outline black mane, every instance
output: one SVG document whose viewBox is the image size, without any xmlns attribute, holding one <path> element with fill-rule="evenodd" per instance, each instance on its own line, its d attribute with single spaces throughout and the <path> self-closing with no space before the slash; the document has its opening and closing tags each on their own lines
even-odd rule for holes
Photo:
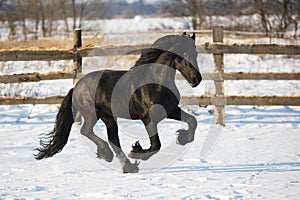
<svg viewBox="0 0 300 200">
<path fill-rule="evenodd" d="M 158 58 L 164 53 L 168 52 L 168 56 L 169 58 L 173 58 L 177 56 L 182 56 L 178 51 L 178 49 L 184 41 L 184 39 L 188 39 L 188 37 L 184 35 L 169 35 L 158 39 L 148 48 L 143 49 L 140 58 L 137 60 L 135 64 L 131 69 L 141 65 L 146 64 L 157 63 Z"/>
<path fill-rule="evenodd" d="M 131 69 L 144 64 L 148 64 L 155 63 L 162 53 L 166 52 L 165 51 L 161 49 L 151 48 L 146 48 L 148 49 L 144 49 L 143 48 L 142 53 L 140 57 L 136 62 L 135 64 Z"/>
</svg>

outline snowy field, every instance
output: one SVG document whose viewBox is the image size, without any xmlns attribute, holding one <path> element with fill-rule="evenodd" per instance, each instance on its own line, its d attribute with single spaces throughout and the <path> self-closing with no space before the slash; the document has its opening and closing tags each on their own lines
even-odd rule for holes
<svg viewBox="0 0 300 200">
<path fill-rule="evenodd" d="M 39 133 L 52 130 L 57 106 L 36 106 L 32 111 L 29 119 L 27 115 L 32 106 L 1 106 L 0 111 L 1 118 L 0 125 L 1 146 L 0 151 L 0 174 L 1 178 L 0 193 L 0 199 L 142 199 L 297 199 L 300 194 L 300 137 L 299 133 L 300 107 L 261 107 L 254 109 L 250 107 L 226 107 L 226 127 L 221 129 L 221 137 L 212 152 L 205 158 L 200 157 L 201 148 L 212 122 L 212 118 L 206 110 L 191 106 L 183 109 L 191 111 L 197 116 L 198 126 L 196 140 L 186 149 L 185 153 L 168 163 L 162 168 L 149 168 L 147 162 L 141 163 L 139 174 L 121 174 L 120 168 L 108 167 L 104 161 L 95 159 L 96 155 L 83 140 L 79 133 L 80 125 L 74 124 L 69 141 L 63 151 L 52 158 L 40 161 L 36 161 L 33 157 L 33 149 L 37 147 Z M 175 144 L 175 131 L 180 124 L 172 121 L 163 121 L 160 133 L 163 146 L 171 142 Z M 121 120 L 120 124 L 121 134 L 121 141 L 125 152 L 129 152 L 131 144 L 135 142 L 136 138 L 126 139 L 122 133 L 126 130 L 132 130 L 128 126 L 138 126 L 138 122 L 129 122 L 125 123 Z M 105 137 L 104 125 L 100 123 L 95 130 L 98 135 Z"/>
<path fill-rule="evenodd" d="M 73 125 L 69 140 L 63 151 L 51 158 L 39 161 L 33 159 L 34 149 L 39 146 L 39 134 L 52 131 L 59 105 L 18 105 L 14 106 L 0 106 L 0 199 L 300 199 L 300 107 L 282 106 L 227 106 L 225 111 L 226 115 L 226 127 L 214 126 L 214 116 L 210 114 L 214 107 L 201 108 L 197 106 L 184 106 L 183 109 L 196 117 L 198 122 L 195 142 L 183 148 L 175 144 L 177 129 L 186 128 L 185 124 L 170 120 L 165 120 L 158 125 L 162 144 L 162 151 L 149 160 L 140 164 L 140 172 L 136 174 L 122 174 L 116 158 L 109 165 L 95 156 L 96 148 L 79 134 L 80 124 Z M 299 57 L 274 56 L 270 55 L 225 55 L 225 71 L 299 72 L 300 66 Z M 225 86 L 225 93 L 229 95 L 300 95 L 300 81 L 226 81 Z M 38 83 L 14 84 L 0 84 L 1 95 L 39 96 L 64 95 L 72 86 L 72 80 L 62 80 L 58 81 L 45 81 Z M 1 63 L 1 74 L 9 74 L 34 71 L 44 72 L 64 69 L 68 70 L 72 68 L 72 62 L 9 62 Z M 133 143 L 138 139 L 145 148 L 148 144 L 145 131 L 140 122 L 119 119 L 119 127 L 122 147 L 125 153 L 129 152 Z M 123 34 L 127 31 L 131 33 L 139 29 L 148 30 L 161 29 L 179 22 L 170 20 L 144 19 L 143 26 L 136 21 L 112 21 L 111 34 L 119 31 Z M 103 58 L 84 59 L 83 64 L 85 72 L 108 67 L 113 68 L 129 68 L 131 64 L 121 56 L 108 61 Z M 193 95 L 214 92 L 211 81 L 203 81 L 196 89 L 191 89 L 185 81 L 176 81 L 182 95 Z M 160 36 L 142 37 L 130 37 L 129 41 L 118 35 L 105 40 L 104 44 L 117 43 L 143 43 L 152 42 Z M 213 71 L 213 61 L 211 56 L 202 54 L 197 57 L 201 73 Z M 213 149 L 204 155 L 202 151 L 211 135 L 211 130 L 217 130 Z M 106 139 L 105 125 L 99 122 L 94 129 L 97 135 Z M 261 43 L 268 43 L 268 39 L 243 40 L 227 39 L 228 42 Z M 275 40 L 276 43 L 299 44 L 299 41 Z M 211 42 L 211 38 L 198 38 L 196 42 Z M 101 28 L 109 29 L 109 20 Z M 115 29 L 115 24 L 120 24 L 119 29 Z M 130 23 L 134 25 L 132 29 L 128 29 Z"/>
</svg>

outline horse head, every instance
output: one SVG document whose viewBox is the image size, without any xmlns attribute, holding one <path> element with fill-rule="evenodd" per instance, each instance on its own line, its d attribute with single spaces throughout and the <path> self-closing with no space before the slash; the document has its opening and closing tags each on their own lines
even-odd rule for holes
<svg viewBox="0 0 300 200">
<path fill-rule="evenodd" d="M 178 48 L 179 55 L 174 59 L 175 67 L 183 76 L 189 83 L 192 87 L 196 87 L 202 81 L 202 77 L 199 71 L 197 60 L 197 56 L 198 54 L 196 50 L 195 41 L 195 32 L 191 37 L 185 33 L 183 33 L 179 41 L 178 40 L 178 45 L 176 45 Z"/>
<path fill-rule="evenodd" d="M 179 71 L 192 87 L 196 87 L 202 81 L 202 77 L 199 70 L 197 60 L 197 56 L 198 54 L 196 50 L 195 39 L 195 33 L 191 36 L 187 35 L 185 32 L 181 35 L 176 35 L 166 36 L 157 40 L 152 46 L 152 47 L 163 50 L 165 54 L 171 55 L 169 57 L 173 60 L 172 65 L 173 68 Z"/>
</svg>

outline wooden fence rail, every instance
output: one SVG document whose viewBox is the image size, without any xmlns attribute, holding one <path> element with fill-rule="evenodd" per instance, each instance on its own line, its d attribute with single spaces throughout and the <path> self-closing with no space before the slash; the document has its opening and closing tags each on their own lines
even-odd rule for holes
<svg viewBox="0 0 300 200">
<path fill-rule="evenodd" d="M 180 105 L 203 105 L 201 106 L 211 105 L 215 105 L 215 116 L 217 124 L 225 124 L 225 105 L 283 105 L 300 106 L 300 96 L 226 96 L 224 92 L 224 80 L 300 80 L 300 72 L 231 72 L 224 72 L 224 54 L 264 54 L 287 55 L 300 55 L 300 45 L 257 44 L 223 44 L 223 27 L 218 26 L 213 28 L 213 43 L 204 43 L 196 46 L 198 53 L 206 53 L 214 55 L 214 63 L 215 67 L 214 72 L 202 74 L 204 80 L 214 80 L 215 90 L 215 94 L 211 96 L 185 96 L 181 97 Z M 5 83 L 36 82 L 45 80 L 64 79 L 74 79 L 74 85 L 77 81 L 77 78 L 82 76 L 82 57 L 105 56 L 116 56 L 130 54 L 140 54 L 141 50 L 145 48 L 149 48 L 150 44 L 114 46 L 95 47 L 91 46 L 87 47 L 81 47 L 81 30 L 74 30 L 74 44 L 73 49 L 4 49 L 0 50 L 0 61 L 15 61 L 58 60 L 73 60 L 73 70 L 68 72 L 28 73 L 9 75 L 0 75 L 0 83 Z M 50 97 L 0 97 L 0 105 L 27 104 L 60 104 L 64 96 L 52 96 Z M 177 79 L 183 79 L 181 75 L 176 75 Z"/>
<path fill-rule="evenodd" d="M 300 72 L 228 72 L 220 73 L 214 72 L 206 73 L 202 73 L 203 80 L 300 80 Z M 36 82 L 49 80 L 64 79 L 72 79 L 76 78 L 76 74 L 75 71 L 58 71 L 60 72 L 38 73 L 37 72 L 31 73 L 26 73 L 10 75 L 0 75 L 0 83 L 11 83 L 32 82 Z M 176 80 L 185 80 L 179 72 L 176 76 Z M 78 77 L 83 75 L 77 75 L 77 79 Z"/>
<path fill-rule="evenodd" d="M 58 72 L 40 73 L 35 72 L 33 73 L 28 73 L 9 75 L 1 75 L 0 78 L 0 83 L 12 83 L 31 82 L 36 82 L 48 80 L 65 79 L 71 79 L 75 78 L 76 74 L 75 71 L 62 71 Z"/>
<path fill-rule="evenodd" d="M 222 73 L 218 72 L 212 72 L 208 73 L 201 73 L 203 80 L 300 80 L 300 72 L 224 72 Z M 180 75 L 182 74 L 177 74 L 176 79 L 179 80 L 186 80 Z"/>
<path fill-rule="evenodd" d="M 0 61 L 25 61 L 48 60 L 70 60 L 75 59 L 78 53 L 83 57 L 104 56 L 113 56 L 129 54 L 139 54 L 143 48 L 150 48 L 150 44 L 143 44 L 141 45 L 130 45 L 114 46 L 92 47 L 84 47 L 78 48 L 76 52 L 72 50 L 68 49 L 22 49 L 0 50 Z M 289 55 L 300 55 L 300 50 L 299 45 L 289 45 L 267 44 L 233 44 L 211 43 L 205 43 L 197 45 L 197 49 L 198 53 L 203 54 L 266 54 Z"/>
<path fill-rule="evenodd" d="M 210 96 L 203 95 L 205 96 L 182 96 L 180 101 L 180 105 L 194 105 L 205 106 L 212 105 L 223 106 L 226 102 L 226 105 L 252 105 L 259 106 L 268 105 L 277 106 L 282 105 L 299 106 L 299 99 L 300 97 L 296 96 L 289 96 L 291 97 L 283 96 L 226 96 L 222 97 Z M 61 104 L 62 100 L 63 100 L 64 96 L 52 96 L 50 97 L 0 97 L 0 105 L 8 105 L 29 104 Z"/>
</svg>

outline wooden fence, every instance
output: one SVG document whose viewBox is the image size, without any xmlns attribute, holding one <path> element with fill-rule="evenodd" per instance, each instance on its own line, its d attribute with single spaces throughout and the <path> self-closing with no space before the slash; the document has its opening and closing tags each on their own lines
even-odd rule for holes
<svg viewBox="0 0 300 200">
<path fill-rule="evenodd" d="M 300 106 L 300 96 L 226 96 L 224 92 L 224 80 L 300 80 L 300 72 L 291 72 L 287 73 L 281 72 L 274 72 L 270 73 L 260 72 L 253 73 L 247 72 L 232 72 L 228 73 L 224 72 L 224 54 L 259 54 L 300 55 L 300 45 L 255 44 L 223 44 L 224 33 L 222 26 L 215 26 L 213 29 L 213 43 L 205 43 L 197 46 L 198 53 L 206 53 L 213 54 L 214 64 L 214 72 L 210 73 L 202 73 L 204 80 L 214 80 L 215 94 L 208 96 L 185 96 L 181 97 L 181 105 L 215 105 L 215 123 L 225 125 L 225 105 L 281 105 Z M 74 30 L 74 44 L 73 49 L 69 50 L 65 49 L 20 49 L 0 50 L 0 61 L 22 61 L 45 60 L 73 60 L 73 70 L 68 72 L 34 73 L 29 73 L 10 75 L 4 75 L 0 76 L 0 83 L 29 82 L 35 82 L 43 80 L 66 79 L 73 79 L 75 84 L 82 70 L 82 57 L 117 55 L 132 54 L 139 54 L 141 49 L 149 47 L 149 44 L 115 46 L 97 47 L 82 47 L 81 36 L 81 30 Z M 0 105 L 25 104 L 60 104 L 64 96 L 53 96 L 51 97 L 0 97 Z"/>
</svg>

